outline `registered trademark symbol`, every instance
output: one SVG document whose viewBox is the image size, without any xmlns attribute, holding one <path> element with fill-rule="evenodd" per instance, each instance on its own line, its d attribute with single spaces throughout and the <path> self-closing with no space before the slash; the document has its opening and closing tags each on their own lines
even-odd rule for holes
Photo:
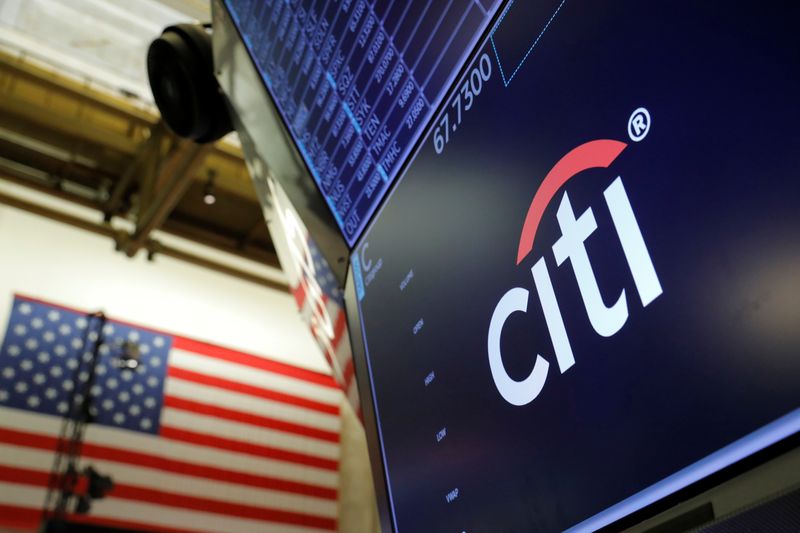
<svg viewBox="0 0 800 533">
<path fill-rule="evenodd" d="M 644 139 L 648 134 L 651 124 L 651 118 L 647 109 L 643 107 L 638 107 L 631 115 L 628 122 L 628 134 L 631 140 L 635 142 L 638 142 Z"/>
</svg>

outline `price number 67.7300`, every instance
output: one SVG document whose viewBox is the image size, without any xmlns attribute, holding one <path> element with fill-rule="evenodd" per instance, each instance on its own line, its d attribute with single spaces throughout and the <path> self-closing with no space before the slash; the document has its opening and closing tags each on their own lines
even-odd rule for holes
<svg viewBox="0 0 800 533">
<path fill-rule="evenodd" d="M 462 121 L 462 112 L 469 111 L 472 107 L 475 99 L 481 92 L 483 83 L 489 81 L 492 71 L 491 61 L 487 53 L 484 53 L 465 77 L 459 89 L 453 97 L 448 108 L 441 117 L 433 133 L 433 145 L 437 154 L 441 154 L 449 140 L 450 131 L 455 132 Z M 452 112 L 455 118 L 451 121 L 450 116 Z"/>
</svg>

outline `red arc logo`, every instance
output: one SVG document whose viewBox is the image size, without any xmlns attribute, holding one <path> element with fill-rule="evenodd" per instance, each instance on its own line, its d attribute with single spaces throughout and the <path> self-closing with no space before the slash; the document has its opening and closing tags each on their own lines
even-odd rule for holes
<svg viewBox="0 0 800 533">
<path fill-rule="evenodd" d="M 521 263 L 532 250 L 536 233 L 540 222 L 548 205 L 560 188 L 568 181 L 579 173 L 592 168 L 608 168 L 611 164 L 628 145 L 624 142 L 606 139 L 601 139 L 585 143 L 575 148 L 562 157 L 548 173 L 542 182 L 531 203 L 524 222 L 518 248 L 517 265 Z"/>
</svg>

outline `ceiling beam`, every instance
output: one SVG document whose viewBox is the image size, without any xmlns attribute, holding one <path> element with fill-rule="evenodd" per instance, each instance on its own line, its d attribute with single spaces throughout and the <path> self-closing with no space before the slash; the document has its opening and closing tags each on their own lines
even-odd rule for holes
<svg viewBox="0 0 800 533">
<path fill-rule="evenodd" d="M 79 140 L 92 148 L 128 159 L 139 155 L 142 146 L 152 135 L 150 130 L 158 124 L 159 118 L 154 109 L 137 105 L 130 99 L 97 89 L 91 83 L 79 82 L 67 76 L 46 69 L 23 56 L 14 56 L 0 49 L 0 124 L 9 129 L 22 132 L 32 129 L 39 130 L 35 137 L 41 140 L 65 138 Z M 256 200 L 255 192 L 242 158 L 241 148 L 229 139 L 224 138 L 216 143 L 204 166 L 195 177 L 199 180 L 205 179 L 210 169 L 218 176 L 216 186 L 248 200 Z"/>
<path fill-rule="evenodd" d="M 103 208 L 106 220 L 110 221 L 112 217 L 120 213 L 121 205 L 126 193 L 139 175 L 143 177 L 142 182 L 148 181 L 144 175 L 154 170 L 154 165 L 148 163 L 153 162 L 157 165 L 161 158 L 163 140 L 166 130 L 163 121 L 159 122 L 151 131 L 150 137 L 138 147 L 136 154 L 131 162 L 123 172 L 120 178 L 115 184 L 110 196 Z"/>
<path fill-rule="evenodd" d="M 211 144 L 198 144 L 191 141 L 181 140 L 174 148 L 162 164 L 155 181 L 159 189 L 149 205 L 144 206 L 133 234 L 123 247 L 127 256 L 132 257 L 143 247 L 152 231 L 159 228 L 164 222 L 183 196 L 198 168 L 211 148 Z"/>
<path fill-rule="evenodd" d="M 138 134 L 130 136 L 105 128 L 100 127 L 82 118 L 77 109 L 55 108 L 48 109 L 21 99 L 11 95 L 4 95 L 0 100 L 0 111 L 15 120 L 31 123 L 54 130 L 60 134 L 92 143 L 96 145 L 104 146 L 130 156 L 135 154 L 139 142 L 137 138 L 147 127 L 143 125 L 138 128 Z"/>
</svg>

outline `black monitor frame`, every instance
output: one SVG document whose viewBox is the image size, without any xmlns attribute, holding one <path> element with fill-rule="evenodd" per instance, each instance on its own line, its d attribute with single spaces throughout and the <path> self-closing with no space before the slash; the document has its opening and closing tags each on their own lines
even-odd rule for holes
<svg viewBox="0 0 800 533">
<path fill-rule="evenodd" d="M 351 345 L 355 374 L 361 405 L 361 417 L 367 441 L 369 458 L 375 491 L 380 523 L 382 532 L 387 533 L 393 531 L 388 486 L 383 463 L 378 435 L 378 426 L 367 361 L 363 334 L 354 279 L 352 265 L 348 267 L 344 295 L 344 303 L 348 329 Z"/>
</svg>

